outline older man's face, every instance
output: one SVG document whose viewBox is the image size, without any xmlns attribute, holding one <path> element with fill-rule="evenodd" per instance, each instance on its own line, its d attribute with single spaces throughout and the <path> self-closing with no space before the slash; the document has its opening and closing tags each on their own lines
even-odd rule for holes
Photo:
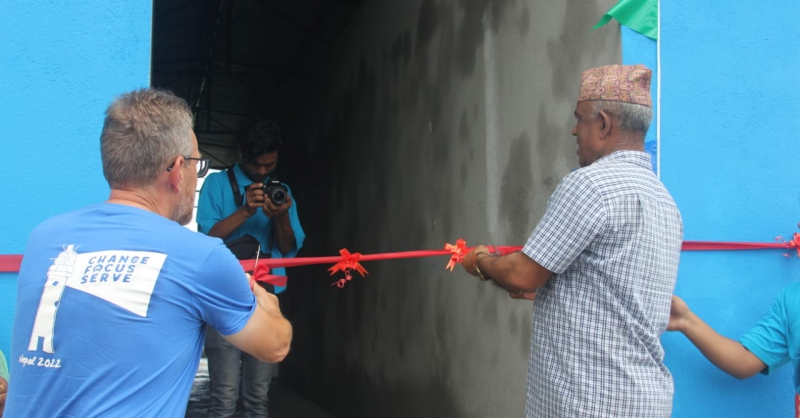
<svg viewBox="0 0 800 418">
<path fill-rule="evenodd" d="M 598 159 L 603 156 L 602 142 L 600 140 L 600 134 L 602 130 L 602 120 L 598 117 L 592 117 L 592 102 L 588 101 L 583 101 L 578 103 L 574 113 L 576 120 L 576 124 L 571 133 L 577 137 L 579 165 L 582 167 L 588 166 Z"/>
</svg>

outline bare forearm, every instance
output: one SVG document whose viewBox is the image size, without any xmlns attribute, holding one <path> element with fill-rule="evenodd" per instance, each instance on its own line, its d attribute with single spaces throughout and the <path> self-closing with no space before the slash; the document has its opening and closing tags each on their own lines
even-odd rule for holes
<svg viewBox="0 0 800 418">
<path fill-rule="evenodd" d="M 271 346 L 268 355 L 262 359 L 267 362 L 276 363 L 281 361 L 289 354 L 293 333 L 293 328 L 290 322 L 278 311 L 276 312 L 268 312 L 267 315 L 269 316 L 272 330 Z M 259 309 L 264 309 L 260 305 Z"/>
<path fill-rule="evenodd" d="M 288 215 L 283 218 L 274 220 L 276 235 L 277 246 L 282 255 L 286 255 L 292 250 L 295 245 L 295 235 Z"/>
<path fill-rule="evenodd" d="M 289 354 L 293 331 L 291 323 L 281 313 L 276 296 L 268 293 L 257 285 L 253 288 L 257 303 L 255 312 L 242 332 L 228 338 L 231 343 L 262 361 L 274 363 L 282 361 Z"/>
<path fill-rule="evenodd" d="M 681 331 L 701 352 L 707 359 L 717 367 L 729 374 L 740 379 L 748 378 L 758 373 L 767 366 L 739 342 L 720 335 L 694 313 L 690 313 L 686 318 L 684 327 Z"/>
<path fill-rule="evenodd" d="M 236 211 L 226 218 L 216 223 L 209 231 L 207 235 L 225 240 L 251 216 L 248 212 L 246 208 L 243 206 L 237 209 Z"/>
<path fill-rule="evenodd" d="M 500 257 L 494 257 L 486 255 L 480 255 L 477 259 L 477 265 L 483 274 L 495 282 L 504 289 L 510 292 L 533 292 L 548 281 L 551 273 L 539 265 L 522 253 L 514 253 Z"/>
</svg>

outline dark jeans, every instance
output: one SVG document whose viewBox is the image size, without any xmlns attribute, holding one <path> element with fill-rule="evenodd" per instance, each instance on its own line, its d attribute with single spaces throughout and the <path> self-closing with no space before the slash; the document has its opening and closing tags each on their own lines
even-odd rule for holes
<svg viewBox="0 0 800 418">
<path fill-rule="evenodd" d="M 209 327 L 206 332 L 205 351 L 208 361 L 208 365 L 210 384 L 209 392 L 211 400 L 208 412 L 208 418 L 225 418 L 232 417 L 235 413 L 238 398 L 240 381 L 247 418 L 268 418 L 268 394 L 270 381 L 273 374 L 274 364 L 262 362 L 235 347 L 226 340 L 216 331 Z"/>
</svg>

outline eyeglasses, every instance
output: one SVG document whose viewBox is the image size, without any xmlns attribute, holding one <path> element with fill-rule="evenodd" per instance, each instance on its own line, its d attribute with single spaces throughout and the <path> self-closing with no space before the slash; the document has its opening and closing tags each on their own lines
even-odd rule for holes
<svg viewBox="0 0 800 418">
<path fill-rule="evenodd" d="M 184 160 L 192 160 L 197 161 L 196 167 L 197 169 L 197 177 L 200 178 L 204 177 L 207 173 L 209 168 L 210 162 L 210 158 L 198 158 L 194 157 L 184 156 Z M 171 171 L 174 165 L 174 163 L 168 167 L 166 171 Z"/>
<path fill-rule="evenodd" d="M 193 160 L 197 161 L 197 166 L 196 164 L 198 178 L 202 178 L 207 174 L 211 160 L 208 158 L 203 158 L 185 157 L 186 160 Z"/>
</svg>

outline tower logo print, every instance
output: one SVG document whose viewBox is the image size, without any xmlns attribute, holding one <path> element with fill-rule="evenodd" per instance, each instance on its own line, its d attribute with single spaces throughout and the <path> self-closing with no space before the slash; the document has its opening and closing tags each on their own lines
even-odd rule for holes
<svg viewBox="0 0 800 418">
<path fill-rule="evenodd" d="M 39 341 L 44 340 L 41 349 L 47 353 L 55 353 L 53 341 L 55 330 L 55 321 L 65 287 L 69 287 L 92 295 L 142 317 L 146 317 L 153 290 L 167 255 L 154 252 L 113 250 L 78 254 L 75 245 L 68 245 L 55 259 L 52 265 L 48 268 L 47 277 L 35 318 L 28 349 L 35 352 L 39 347 Z"/>
</svg>

